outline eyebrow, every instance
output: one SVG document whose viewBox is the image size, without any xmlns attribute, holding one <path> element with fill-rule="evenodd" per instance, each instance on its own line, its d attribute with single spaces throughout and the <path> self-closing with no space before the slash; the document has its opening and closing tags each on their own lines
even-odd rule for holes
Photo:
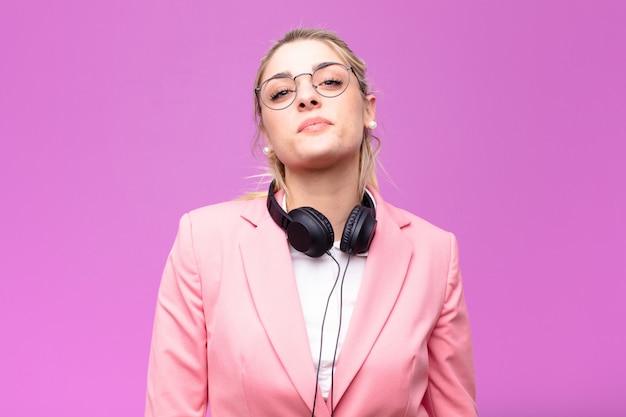
<svg viewBox="0 0 626 417">
<path fill-rule="evenodd" d="M 280 78 L 292 78 L 295 76 L 289 71 L 284 71 L 277 73 L 267 79 Z M 319 69 L 332 64 L 336 64 L 340 62 L 326 61 L 326 62 L 322 62 L 314 65 L 313 64 L 311 74 Z"/>
</svg>

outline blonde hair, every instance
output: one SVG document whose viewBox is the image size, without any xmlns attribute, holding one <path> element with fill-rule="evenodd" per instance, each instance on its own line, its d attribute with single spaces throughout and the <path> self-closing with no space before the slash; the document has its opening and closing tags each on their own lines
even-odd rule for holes
<svg viewBox="0 0 626 417">
<path fill-rule="evenodd" d="M 366 63 L 355 55 L 345 42 L 333 32 L 324 29 L 298 28 L 287 32 L 284 37 L 275 43 L 261 60 L 255 79 L 255 87 L 259 86 L 263 80 L 261 78 L 270 60 L 278 49 L 282 46 L 289 43 L 302 40 L 314 40 L 322 42 L 330 47 L 344 60 L 347 65 L 352 67 L 358 81 L 360 90 L 364 98 L 370 91 L 370 86 L 366 78 Z M 360 152 L 359 183 L 359 196 L 364 193 L 366 184 L 378 190 L 378 183 L 375 172 L 376 159 L 380 148 L 380 140 L 373 135 L 370 129 L 364 128 Z M 272 151 L 268 156 L 268 163 L 269 173 L 276 181 L 276 189 L 283 189 L 287 192 L 285 181 L 285 166 Z M 257 129 L 253 146 L 253 150 L 261 149 L 262 107 L 258 96 L 255 92 L 254 97 L 255 120 L 257 124 Z M 376 141 L 376 147 L 371 143 Z"/>
</svg>

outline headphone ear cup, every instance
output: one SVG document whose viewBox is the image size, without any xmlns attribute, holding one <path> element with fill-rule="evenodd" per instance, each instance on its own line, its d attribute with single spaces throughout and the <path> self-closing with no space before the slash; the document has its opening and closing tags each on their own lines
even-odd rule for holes
<svg viewBox="0 0 626 417">
<path fill-rule="evenodd" d="M 311 207 L 301 207 L 288 212 L 292 220 L 286 230 L 289 243 L 297 250 L 311 257 L 320 257 L 333 246 L 334 238 L 334 234 L 332 226 L 329 220 L 320 212 Z"/>
<path fill-rule="evenodd" d="M 374 236 L 377 223 L 372 209 L 361 205 L 354 207 L 347 220 L 342 235 L 340 246 L 340 250 L 351 255 L 362 253 L 368 251 Z"/>
</svg>

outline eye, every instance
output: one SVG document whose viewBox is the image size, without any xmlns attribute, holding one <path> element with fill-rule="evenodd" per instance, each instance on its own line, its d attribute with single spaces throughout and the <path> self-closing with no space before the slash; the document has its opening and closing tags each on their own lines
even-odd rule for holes
<svg viewBox="0 0 626 417">
<path fill-rule="evenodd" d="M 288 78 L 284 78 L 274 78 L 267 81 L 262 90 L 262 98 L 267 103 L 280 103 L 291 99 L 295 93 L 295 85 L 292 79 Z"/>
<path fill-rule="evenodd" d="M 332 63 L 318 69 L 314 75 L 314 85 L 319 89 L 331 93 L 343 90 L 347 84 L 348 76 L 346 69 L 342 65 Z"/>
<path fill-rule="evenodd" d="M 321 82 L 317 84 L 317 87 L 323 90 L 330 91 L 339 90 L 343 88 L 344 82 L 342 79 L 338 78 L 328 78 L 321 81 Z"/>
<path fill-rule="evenodd" d="M 283 89 L 281 90 L 275 91 L 269 94 L 269 99 L 272 101 L 282 100 L 294 92 L 295 91 L 287 89 Z"/>
<path fill-rule="evenodd" d="M 320 85 L 329 86 L 340 86 L 343 84 L 343 80 L 337 79 L 326 79 L 328 80 L 324 80 Z"/>
</svg>

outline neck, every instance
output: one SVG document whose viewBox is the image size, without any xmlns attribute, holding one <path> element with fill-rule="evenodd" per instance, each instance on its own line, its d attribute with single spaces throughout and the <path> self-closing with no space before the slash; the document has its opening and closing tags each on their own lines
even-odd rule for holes
<svg viewBox="0 0 626 417">
<path fill-rule="evenodd" d="M 359 181 L 358 166 L 354 173 L 312 173 L 308 175 L 295 174 L 287 170 L 285 178 L 289 193 L 286 198 L 288 210 L 305 206 L 313 207 L 327 217 L 331 224 L 335 233 L 335 240 L 339 240 L 346 221 L 353 208 L 361 202 L 362 196 L 358 195 Z"/>
</svg>

